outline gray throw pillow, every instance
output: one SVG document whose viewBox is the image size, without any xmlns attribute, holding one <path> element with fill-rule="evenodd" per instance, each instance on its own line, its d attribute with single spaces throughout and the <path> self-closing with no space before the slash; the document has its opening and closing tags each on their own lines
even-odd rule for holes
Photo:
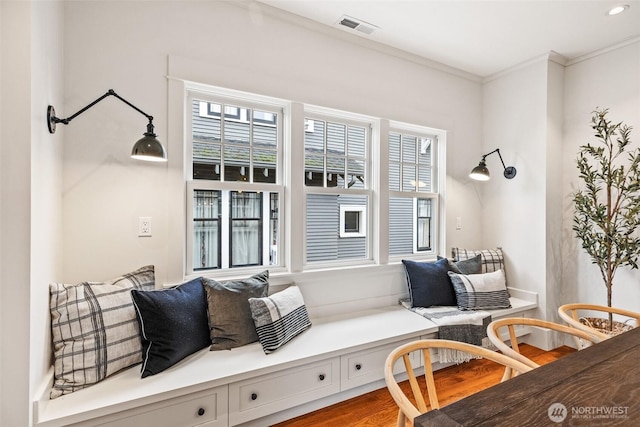
<svg viewBox="0 0 640 427">
<path fill-rule="evenodd" d="M 203 278 L 203 284 L 206 289 L 211 343 L 210 350 L 222 350 L 234 348 L 258 341 L 258 337 L 249 304 L 249 298 L 262 298 L 268 296 L 268 284 L 269 272 L 267 270 L 246 279 L 229 281 L 222 283 L 209 278 Z"/>
<path fill-rule="evenodd" d="M 457 261 L 452 260 L 448 258 L 450 269 L 457 274 L 478 274 L 482 273 L 482 269 L 483 263 L 481 254 L 479 254 L 474 257 Z M 443 259 L 443 257 L 438 256 L 438 260 Z"/>
</svg>

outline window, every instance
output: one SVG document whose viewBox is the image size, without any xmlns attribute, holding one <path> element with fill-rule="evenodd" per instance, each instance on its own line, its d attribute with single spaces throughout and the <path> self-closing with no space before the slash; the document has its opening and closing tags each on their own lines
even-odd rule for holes
<svg viewBox="0 0 640 427">
<path fill-rule="evenodd" d="M 195 190 L 193 194 L 193 270 L 219 268 L 221 264 L 220 254 L 221 244 L 220 238 L 221 232 L 220 227 L 221 197 L 220 191 L 209 191 Z"/>
<path fill-rule="evenodd" d="M 280 216 L 283 188 L 280 183 L 282 147 L 282 106 L 270 104 L 256 104 L 217 97 L 202 93 L 192 93 L 189 98 L 191 109 L 190 131 L 191 139 L 191 180 L 187 181 L 188 196 L 191 214 L 188 236 L 190 242 L 188 246 L 189 272 L 256 266 L 279 265 L 278 250 L 280 243 Z"/>
<path fill-rule="evenodd" d="M 416 201 L 417 205 L 416 210 L 417 221 L 416 225 L 417 241 L 417 251 L 428 251 L 432 249 L 431 239 L 432 241 L 431 222 L 431 200 L 418 198 Z"/>
<path fill-rule="evenodd" d="M 344 205 L 340 205 L 340 238 L 347 238 L 362 237 L 366 236 L 366 206 Z"/>
<path fill-rule="evenodd" d="M 305 121 L 304 154 L 304 172 L 306 203 L 306 263 L 321 262 L 341 262 L 349 260 L 366 260 L 370 258 L 369 240 L 367 230 L 366 215 L 371 199 L 371 192 L 368 178 L 371 124 L 360 117 L 355 118 L 332 111 L 323 111 L 324 115 L 308 112 Z"/>
<path fill-rule="evenodd" d="M 436 149 L 437 135 L 429 133 L 428 129 L 418 129 L 414 127 L 410 129 L 392 129 L 389 136 L 389 255 L 404 256 L 416 253 L 435 253 L 437 249 L 434 244 L 436 233 L 434 216 L 439 198 L 436 169 Z"/>
<path fill-rule="evenodd" d="M 366 162 L 365 153 L 368 135 L 366 126 L 310 119 L 305 119 L 305 185 L 318 187 L 357 188 L 365 188 L 365 166 Z"/>
<path fill-rule="evenodd" d="M 229 241 L 230 255 L 230 267 L 257 265 L 262 265 L 262 259 L 261 251 L 262 208 L 262 194 L 255 192 L 244 192 L 232 191 L 230 203 L 230 237 Z"/>
<path fill-rule="evenodd" d="M 445 132 L 439 130 L 320 107 L 297 104 L 262 96 L 188 83 L 187 87 L 186 156 L 186 275 L 239 276 L 264 268 L 297 271 L 399 261 L 403 258 L 425 259 L 442 251 L 442 229 Z"/>
</svg>

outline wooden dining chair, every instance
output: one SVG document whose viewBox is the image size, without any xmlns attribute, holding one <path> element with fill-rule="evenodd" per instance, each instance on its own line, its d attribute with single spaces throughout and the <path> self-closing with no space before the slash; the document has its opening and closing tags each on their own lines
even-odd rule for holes
<svg viewBox="0 0 640 427">
<path fill-rule="evenodd" d="M 572 327 L 594 334 L 602 339 L 609 339 L 612 335 L 600 331 L 587 325 L 580 320 L 588 314 L 599 316 L 604 316 L 608 319 L 610 313 L 617 316 L 613 319 L 631 327 L 636 327 L 640 325 L 640 313 L 624 309 L 599 305 L 580 303 L 564 304 L 558 308 L 558 313 L 562 320 Z"/>
<path fill-rule="evenodd" d="M 519 317 L 517 318 L 505 318 L 492 321 L 487 328 L 487 335 L 489 339 L 503 354 L 519 361 L 532 368 L 538 368 L 540 365 L 521 354 L 519 349 L 516 331 L 516 326 L 522 326 L 533 327 L 541 329 L 548 329 L 575 337 L 578 341 L 578 350 L 602 341 L 602 339 L 591 333 L 553 322 L 538 319 Z M 512 377 L 518 374 L 507 367 L 505 369 L 505 376 Z M 506 334 L 503 334 L 502 328 L 506 328 Z M 509 346 L 506 341 L 511 341 Z"/>
<path fill-rule="evenodd" d="M 385 381 L 388 389 L 399 409 L 397 423 L 397 427 L 404 427 L 407 420 L 413 425 L 413 419 L 429 410 L 425 401 L 425 392 L 428 396 L 430 409 L 436 409 L 440 407 L 435 384 L 432 363 L 431 350 L 444 349 L 451 349 L 467 353 L 477 358 L 485 358 L 518 372 L 526 372 L 532 369 L 525 364 L 494 351 L 474 345 L 456 341 L 436 339 L 426 339 L 411 342 L 395 348 L 387 357 L 384 368 Z M 415 406 L 400 386 L 394 374 L 395 363 L 402 358 L 408 379 Z M 411 360 L 411 352 L 421 352 L 424 363 L 424 375 L 427 388 L 423 391 L 416 376 Z"/>
</svg>

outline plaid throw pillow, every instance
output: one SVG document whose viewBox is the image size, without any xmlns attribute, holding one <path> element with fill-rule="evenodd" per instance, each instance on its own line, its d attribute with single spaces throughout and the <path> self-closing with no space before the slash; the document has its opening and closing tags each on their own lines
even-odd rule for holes
<svg viewBox="0 0 640 427">
<path fill-rule="evenodd" d="M 81 389 L 96 383 L 124 368 L 141 362 L 142 349 L 138 322 L 130 294 L 132 289 L 150 290 L 154 288 L 154 266 L 149 265 L 109 281 L 101 283 L 86 282 L 75 285 L 56 283 L 50 284 L 50 308 L 54 358 L 54 383 L 50 395 L 52 399 Z"/>
<path fill-rule="evenodd" d="M 494 250 L 472 250 L 457 248 L 452 248 L 452 256 L 454 261 L 457 262 L 464 260 L 468 260 L 480 255 L 482 260 L 482 268 L 481 273 L 493 272 L 499 270 L 505 271 L 504 266 L 504 259 L 502 249 L 499 247 Z"/>
<path fill-rule="evenodd" d="M 312 326 L 300 291 L 297 286 L 290 286 L 284 290 L 263 298 L 249 298 L 249 302 L 257 333 L 265 354 L 272 353 Z"/>
</svg>

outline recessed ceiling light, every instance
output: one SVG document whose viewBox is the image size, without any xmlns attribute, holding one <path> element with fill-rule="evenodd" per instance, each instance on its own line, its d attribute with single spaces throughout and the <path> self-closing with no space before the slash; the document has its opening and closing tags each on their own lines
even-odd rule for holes
<svg viewBox="0 0 640 427">
<path fill-rule="evenodd" d="M 625 5 L 621 5 L 617 6 L 614 7 L 609 10 L 608 15 L 613 16 L 613 15 L 617 15 L 627 10 L 630 6 L 626 4 Z"/>
</svg>

